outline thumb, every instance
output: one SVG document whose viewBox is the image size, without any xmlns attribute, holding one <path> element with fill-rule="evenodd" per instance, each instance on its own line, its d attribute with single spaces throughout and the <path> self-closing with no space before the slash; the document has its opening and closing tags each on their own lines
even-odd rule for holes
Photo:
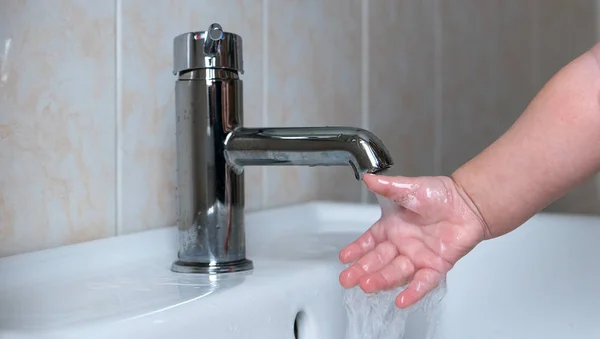
<svg viewBox="0 0 600 339">
<path fill-rule="evenodd" d="M 418 186 L 414 179 L 405 177 L 397 176 L 396 177 L 380 175 L 367 174 L 363 176 L 363 180 L 368 189 L 375 194 L 380 195 L 401 204 L 406 201 L 410 194 L 414 193 Z"/>
</svg>

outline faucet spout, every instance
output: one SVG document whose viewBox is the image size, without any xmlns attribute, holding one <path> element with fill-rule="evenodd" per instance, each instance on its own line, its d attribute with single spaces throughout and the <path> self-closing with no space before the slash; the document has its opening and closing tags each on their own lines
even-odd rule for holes
<svg viewBox="0 0 600 339">
<path fill-rule="evenodd" d="M 360 180 L 365 173 L 376 173 L 389 168 L 393 165 L 393 161 L 388 151 L 380 139 L 367 130 L 351 127 L 294 127 L 272 128 L 245 128 L 241 127 L 231 132 L 225 143 L 225 152 L 228 162 L 235 168 L 240 169 L 245 166 L 270 165 L 311 166 L 344 166 L 348 165 L 353 169 L 356 179 Z"/>
</svg>

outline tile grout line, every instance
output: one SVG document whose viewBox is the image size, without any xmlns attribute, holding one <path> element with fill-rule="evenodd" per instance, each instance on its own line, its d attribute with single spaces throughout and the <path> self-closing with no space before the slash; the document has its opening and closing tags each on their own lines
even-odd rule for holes
<svg viewBox="0 0 600 339">
<path fill-rule="evenodd" d="M 369 0 L 362 0 L 361 7 L 361 123 L 363 128 L 369 130 L 369 52 L 368 54 L 369 46 Z M 366 187 L 367 186 L 361 184 L 361 193 L 360 197 L 361 203 L 365 204 L 368 203 L 369 192 Z"/>
<path fill-rule="evenodd" d="M 443 40 L 441 25 L 440 0 L 436 0 L 434 3 L 434 8 L 433 29 L 434 37 L 433 41 L 434 45 L 434 101 L 434 140 L 433 165 L 434 175 L 442 175 L 442 154 L 443 132 L 442 96 L 443 94 L 442 54 L 443 50 L 442 46 Z"/>
<path fill-rule="evenodd" d="M 268 67 L 269 63 L 268 52 L 268 0 L 262 0 L 262 45 L 262 90 L 262 114 L 261 118 L 262 122 L 262 126 L 267 126 L 268 122 Z M 260 209 L 267 208 L 267 192 L 268 188 L 267 179 L 267 170 L 261 166 L 261 177 L 262 181 L 261 186 L 262 191 Z"/>
<path fill-rule="evenodd" d="M 122 107 L 122 65 L 121 54 L 122 25 L 121 0 L 115 0 L 115 178 L 116 176 L 115 185 L 115 236 L 119 236 L 123 233 L 122 226 L 122 173 L 121 169 L 122 163 L 122 156 L 121 147 L 122 140 L 121 129 Z"/>
</svg>

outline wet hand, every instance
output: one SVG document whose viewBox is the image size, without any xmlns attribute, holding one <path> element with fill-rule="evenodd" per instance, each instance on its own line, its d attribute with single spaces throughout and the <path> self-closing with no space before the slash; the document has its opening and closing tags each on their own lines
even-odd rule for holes
<svg viewBox="0 0 600 339">
<path fill-rule="evenodd" d="M 340 283 L 345 288 L 351 288 L 357 285 L 366 293 L 373 293 L 383 290 L 387 290 L 409 284 L 396 298 L 396 305 L 400 308 L 411 306 L 436 287 L 440 281 L 459 259 L 470 251 L 488 235 L 486 224 L 467 195 L 448 177 L 418 177 L 414 178 L 371 175 L 365 175 L 363 180 L 368 188 L 378 196 L 382 209 L 382 216 L 370 229 L 340 252 L 339 259 L 346 264 L 354 263 L 340 274 Z"/>
</svg>

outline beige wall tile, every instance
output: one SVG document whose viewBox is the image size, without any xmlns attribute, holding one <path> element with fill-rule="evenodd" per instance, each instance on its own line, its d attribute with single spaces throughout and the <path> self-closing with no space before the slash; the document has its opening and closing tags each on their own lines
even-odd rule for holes
<svg viewBox="0 0 600 339">
<path fill-rule="evenodd" d="M 468 6 L 464 3 L 459 6 L 450 2 L 441 2 L 442 8 L 443 97 L 442 162 L 444 174 L 449 174 L 500 136 L 522 112 L 548 79 L 565 65 L 594 44 L 596 31 L 595 3 L 587 0 L 567 1 L 552 1 L 530 0 L 519 2 L 486 2 L 472 1 Z M 598 186 L 594 178 L 574 189 L 546 210 L 557 212 L 599 212 L 600 206 L 597 195 Z"/>
<path fill-rule="evenodd" d="M 442 42 L 442 136 L 442 173 L 447 175 L 481 151 L 504 133 L 524 110 L 535 93 L 532 68 L 533 56 L 533 27 L 532 20 L 534 8 L 531 1 L 486 1 L 468 0 L 459 3 L 440 1 Z"/>
<path fill-rule="evenodd" d="M 122 111 L 118 122 L 121 139 L 120 172 L 122 185 L 121 190 L 121 229 L 125 233 L 171 225 L 176 223 L 176 163 L 174 87 L 175 78 L 172 74 L 173 37 L 189 31 L 205 30 L 212 22 L 219 22 L 225 30 L 241 35 L 244 42 L 244 58 L 245 72 L 242 76 L 244 83 L 244 120 L 247 125 L 257 125 L 262 123 L 262 2 L 258 0 L 195 1 L 189 0 L 165 1 L 153 1 L 150 11 L 146 0 L 122 0 L 122 17 L 121 65 L 122 73 Z M 258 208 L 262 199 L 262 176 L 259 167 L 246 172 L 246 202 L 249 209 Z"/>
<path fill-rule="evenodd" d="M 383 0 L 385 1 L 371 1 L 369 5 L 369 39 L 368 44 L 369 72 L 369 129 L 381 139 L 390 151 L 395 164 L 389 173 L 393 175 L 416 176 L 434 174 L 435 120 L 435 41 L 434 36 L 435 0 L 407 1 Z M 370 201 L 374 201 L 374 195 L 369 194 Z"/>
<path fill-rule="evenodd" d="M 244 102 L 246 126 L 306 126 L 341 125 L 362 127 L 365 112 L 369 128 L 389 147 L 396 164 L 391 174 L 406 175 L 448 174 L 498 138 L 517 118 L 542 85 L 563 66 L 598 40 L 597 2 L 585 0 L 461 1 L 326 0 L 269 0 L 265 9 L 262 0 L 163 0 L 157 1 L 121 0 L 122 8 L 116 9 L 115 2 L 39 2 L 4 0 L 0 14 L 0 256 L 36 250 L 114 235 L 172 225 L 176 218 L 174 78 L 171 72 L 173 37 L 184 32 L 203 29 L 215 21 L 244 38 Z M 350 168 L 252 167 L 246 171 L 246 203 L 249 210 L 314 200 L 359 201 L 362 184 L 354 179 Z M 592 178 L 547 209 L 556 212 L 600 213 L 600 179 Z M 363 113 L 362 86 L 362 19 L 368 23 L 368 43 L 364 47 L 368 57 L 368 105 Z M 268 57 L 268 69 L 263 70 L 263 57 Z M 115 12 L 120 12 L 121 22 L 115 22 Z M 369 7 L 363 18 L 361 6 Z"/>
<path fill-rule="evenodd" d="M 315 126 L 332 125 L 361 126 L 361 3 L 357 0 L 306 1 L 278 0 L 269 2 L 268 13 L 269 30 L 268 35 L 268 126 Z M 316 199 L 359 201 L 361 184 L 355 180 L 350 168 L 338 167 L 325 168 L 287 167 L 265 167 L 267 181 L 266 206 L 278 206 Z"/>
<path fill-rule="evenodd" d="M 596 1 L 582 0 L 561 1 L 557 0 L 534 0 L 537 4 L 538 13 L 536 19 L 536 52 L 534 68 L 535 76 L 535 84 L 538 89 L 565 65 L 590 48 L 597 42 L 596 29 Z M 548 207 L 547 211 L 577 213 L 600 213 L 600 198 L 598 194 L 598 186 L 596 176 L 575 188 L 563 197 Z"/>
<path fill-rule="evenodd" d="M 87 2 L 83 1 L 55 2 L 38 1 L 34 2 L 10 0 L 2 2 L 0 13 L 0 256 L 47 248 L 114 235 L 115 208 L 114 199 L 115 178 L 114 149 L 115 64 L 114 59 L 114 2 Z"/>
<path fill-rule="evenodd" d="M 536 3 L 535 34 L 536 54 L 534 68 L 536 73 L 535 83 L 537 90 L 558 71 L 569 62 L 592 47 L 597 42 L 596 29 L 596 2 L 589 0 L 571 0 L 567 1 L 557 0 L 532 0 Z"/>
</svg>

